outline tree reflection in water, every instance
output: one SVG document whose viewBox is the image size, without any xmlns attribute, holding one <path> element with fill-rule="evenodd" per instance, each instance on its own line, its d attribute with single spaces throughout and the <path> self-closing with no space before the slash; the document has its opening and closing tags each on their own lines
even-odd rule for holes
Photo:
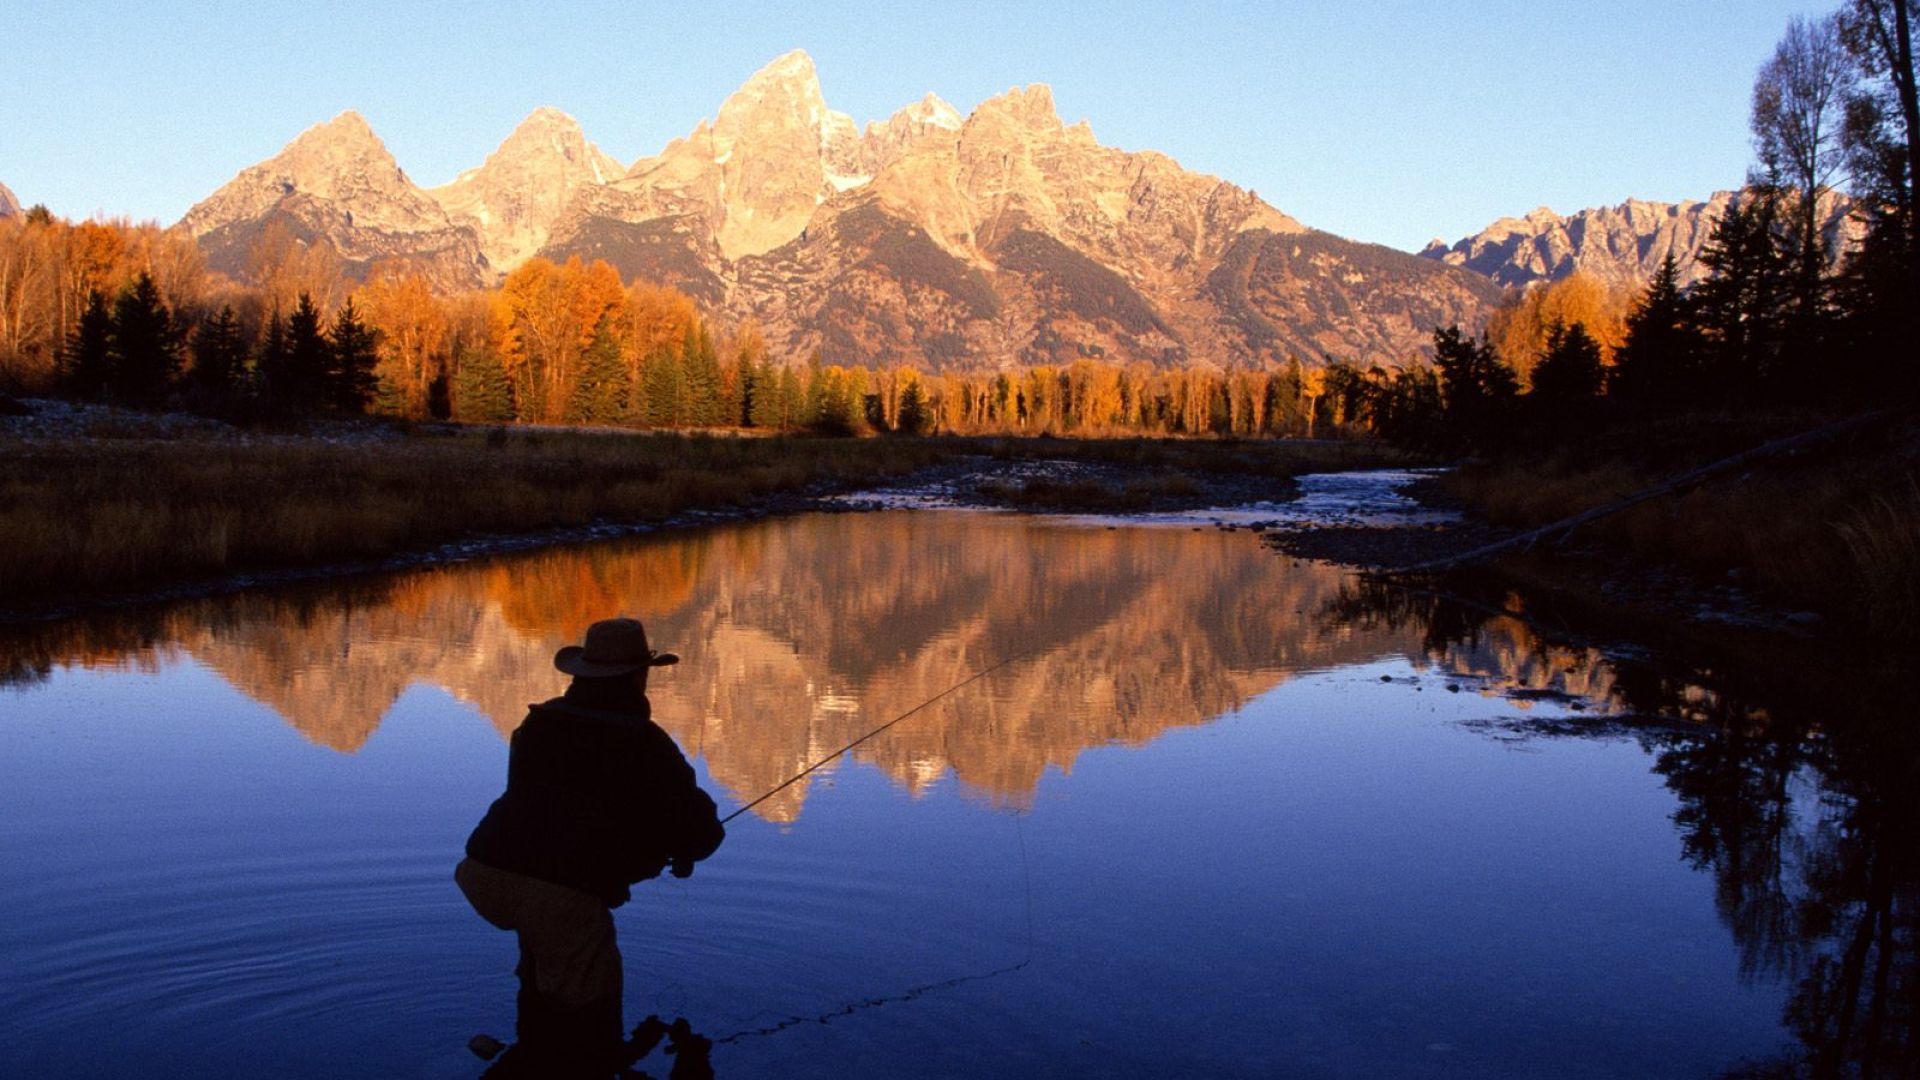
<svg viewBox="0 0 1920 1080">
<path fill-rule="evenodd" d="M 1681 803 L 1673 816 L 1684 860 L 1715 879 L 1718 911 L 1739 948 L 1744 978 L 1782 981 L 1791 988 L 1784 1020 L 1802 1045 L 1779 1059 L 1734 1064 L 1726 1077 L 1903 1077 L 1920 1075 L 1915 1019 L 1920 1013 L 1920 829 L 1920 784 L 1913 730 L 1884 712 L 1767 708 L 1748 700 L 1732 675 L 1611 658 L 1603 649 L 1543 637 L 1519 595 L 1450 595 L 1374 581 L 1349 585 L 1321 611 L 1322 618 L 1341 625 L 1419 632 L 1431 663 L 1496 693 L 1560 692 L 1606 707 L 1588 721 L 1545 720 L 1530 725 L 1529 737 L 1613 736 L 1630 731 Z"/>
</svg>

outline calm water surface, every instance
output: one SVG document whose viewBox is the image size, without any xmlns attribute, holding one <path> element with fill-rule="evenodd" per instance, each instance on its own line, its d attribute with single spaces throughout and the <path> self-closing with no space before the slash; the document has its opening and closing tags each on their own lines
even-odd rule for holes
<svg viewBox="0 0 1920 1080">
<path fill-rule="evenodd" d="M 1514 617 L 1452 614 L 1362 589 L 1338 569 L 1275 557 L 1250 534 L 945 511 L 810 516 L 436 569 L 377 582 L 196 602 L 161 611 L 12 632 L 0 644 L 0 1075 L 13 1076 L 209 1075 L 475 1077 L 468 1037 L 512 1032 L 514 945 L 471 913 L 449 877 L 467 832 L 505 782 L 506 738 L 531 702 L 559 692 L 550 656 L 598 617 L 634 613 L 686 661 L 655 679 L 655 716 L 684 746 L 724 810 L 749 800 L 834 748 L 992 663 L 1019 658 L 735 821 L 726 845 L 689 880 L 647 882 L 616 915 L 627 965 L 627 1015 L 684 1015 L 713 1038 L 720 1076 L 1705 1076 L 1810 1052 L 1806 979 L 1853 988 L 1857 1031 L 1880 1000 L 1863 991 L 1894 939 L 1851 968 L 1861 916 L 1806 930 L 1803 911 L 1860 842 L 1859 805 L 1804 742 L 1728 738 L 1703 692 L 1653 683 L 1646 694 L 1598 652 L 1543 642 Z"/>
</svg>

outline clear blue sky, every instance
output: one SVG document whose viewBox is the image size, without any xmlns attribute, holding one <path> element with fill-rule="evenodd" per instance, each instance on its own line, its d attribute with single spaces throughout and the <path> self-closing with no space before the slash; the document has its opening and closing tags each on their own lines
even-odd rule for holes
<svg viewBox="0 0 1920 1080">
<path fill-rule="evenodd" d="M 0 68 L 0 178 L 26 203 L 43 202 L 64 216 L 123 215 L 169 223 L 244 167 L 270 156 L 303 129 L 351 107 L 364 115 L 417 184 L 436 185 L 479 163 L 532 108 L 551 104 L 579 118 L 590 138 L 625 163 L 653 152 L 715 111 L 727 93 L 773 56 L 798 46 L 814 56 L 828 103 L 865 124 L 934 90 L 964 111 L 1015 84 L 1050 83 L 1065 121 L 1087 120 L 1105 144 L 1167 152 L 1186 166 L 1236 181 L 1314 228 L 1409 249 L 1547 204 L 1561 213 L 1636 197 L 1676 201 L 1738 184 L 1751 154 L 1745 121 L 1752 78 L 1793 13 L 1823 14 L 1834 2 L 1651 0 L 1608 2 L 1395 3 L 946 3 L 913 5 L 572 3 L 534 4 L 111 3 L 14 0 L 0 17 L 7 39 Z"/>
</svg>

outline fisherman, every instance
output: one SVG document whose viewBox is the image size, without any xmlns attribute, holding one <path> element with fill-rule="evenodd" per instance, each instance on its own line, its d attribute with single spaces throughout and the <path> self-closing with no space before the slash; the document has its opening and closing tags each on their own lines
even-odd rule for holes
<svg viewBox="0 0 1920 1080">
<path fill-rule="evenodd" d="M 630 884 L 656 877 L 665 869 L 684 879 L 725 837 L 713 800 L 697 786 L 694 772 L 671 737 L 651 721 L 646 689 L 651 668 L 678 663 L 677 655 L 650 650 L 642 624 L 629 617 L 594 622 L 581 644 L 559 649 L 554 667 L 574 678 L 562 697 L 534 705 L 511 739 L 507 787 L 472 833 L 454 878 L 477 913 L 498 928 L 516 932 L 520 949 L 517 1042 L 488 1072 L 489 1076 L 608 1076 L 627 1062 L 622 1060 L 622 966 L 610 911 L 630 899 Z"/>
</svg>

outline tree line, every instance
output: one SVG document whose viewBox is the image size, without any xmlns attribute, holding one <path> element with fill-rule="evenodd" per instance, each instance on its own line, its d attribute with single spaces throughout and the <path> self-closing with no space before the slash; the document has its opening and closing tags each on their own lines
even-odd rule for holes
<svg viewBox="0 0 1920 1080">
<path fill-rule="evenodd" d="M 273 227 L 256 242 L 245 285 L 211 272 L 193 242 L 175 231 L 111 221 L 65 222 L 39 208 L 0 227 L 0 390 L 58 394 L 143 408 L 181 408 L 240 419 L 359 414 L 472 422 L 866 433 L 1162 434 L 1312 437 L 1336 432 L 1363 417 L 1340 390 L 1343 367 L 1292 362 L 1270 370 L 1163 369 L 1090 360 L 963 373 L 835 363 L 817 352 L 804 358 L 775 355 L 753 324 L 728 329 L 703 316 L 692 298 L 670 287 L 623 279 L 604 261 L 531 259 L 490 290 L 447 296 L 403 260 L 382 264 L 355 283 L 324 244 L 308 245 Z"/>
</svg>

